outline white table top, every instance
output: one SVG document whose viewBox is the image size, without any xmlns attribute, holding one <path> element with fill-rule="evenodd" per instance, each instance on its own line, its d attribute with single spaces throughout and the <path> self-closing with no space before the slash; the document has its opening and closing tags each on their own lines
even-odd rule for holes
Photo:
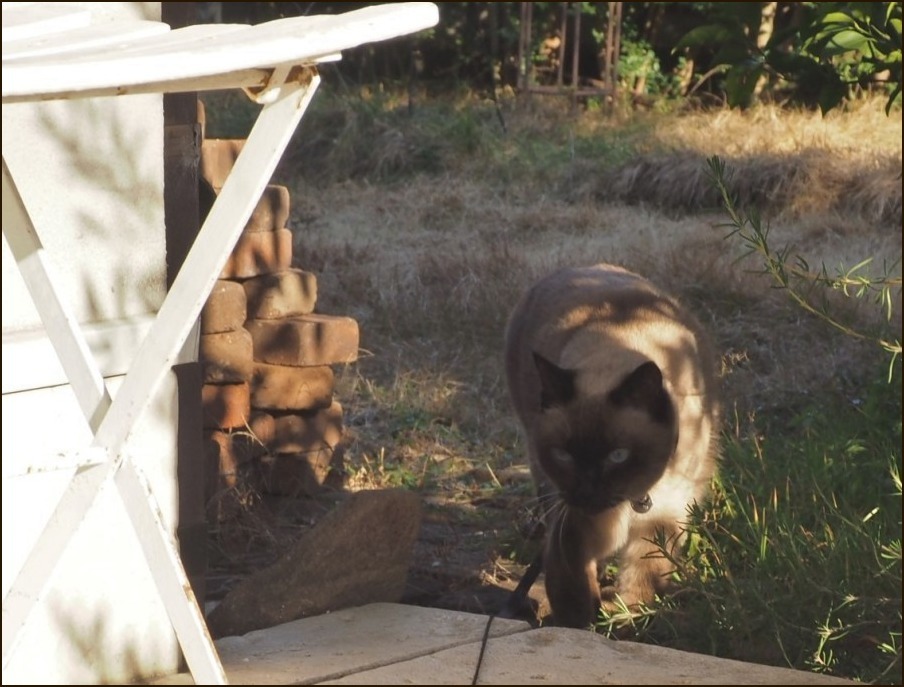
<svg viewBox="0 0 904 687">
<path fill-rule="evenodd" d="M 172 30 L 163 22 L 127 21 L 93 25 L 90 12 L 64 3 L 40 3 L 2 8 L 2 103 L 154 92 L 172 92 L 244 86 L 263 86 L 272 67 L 311 64 L 336 58 L 341 51 L 366 43 L 386 40 L 431 27 L 438 22 L 438 8 L 432 3 L 402 3 L 373 6 L 341 14 L 286 18 L 257 25 L 216 24 L 198 25 Z"/>
</svg>

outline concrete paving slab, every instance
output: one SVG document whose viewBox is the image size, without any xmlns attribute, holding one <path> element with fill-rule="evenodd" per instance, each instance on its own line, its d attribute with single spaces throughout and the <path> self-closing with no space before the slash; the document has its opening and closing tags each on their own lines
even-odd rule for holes
<svg viewBox="0 0 904 687">
<path fill-rule="evenodd" d="M 299 620 L 215 642 L 230 684 L 433 684 L 470 684 L 476 668 L 487 616 L 391 603 L 378 603 Z M 526 622 L 493 619 L 478 684 L 621 684 L 854 685 L 851 681 L 790 669 L 757 665 L 625 641 L 613 641 L 586 631 L 553 627 L 532 629 Z M 194 684 L 186 673 L 152 682 L 158 685 Z"/>
<path fill-rule="evenodd" d="M 486 623 L 486 616 L 390 603 L 378 603 L 295 621 L 274 627 L 216 641 L 216 646 L 231 684 L 312 684 L 349 676 L 354 683 L 356 674 L 407 661 L 464 644 L 475 645 L 482 638 Z M 530 630 L 530 625 L 523 621 L 497 620 L 492 623 L 491 636 L 496 637 Z"/>
<path fill-rule="evenodd" d="M 640 684 L 665 685 L 700 684 L 727 685 L 804 685 L 857 684 L 850 681 L 794 670 L 745 663 L 630 642 L 613 641 L 584 630 L 549 627 L 489 640 L 476 684 L 518 685 L 545 685 Z M 408 661 L 348 676 L 321 684 L 399 685 L 404 684 L 471 684 L 479 651 L 478 644 L 463 645 Z"/>
</svg>

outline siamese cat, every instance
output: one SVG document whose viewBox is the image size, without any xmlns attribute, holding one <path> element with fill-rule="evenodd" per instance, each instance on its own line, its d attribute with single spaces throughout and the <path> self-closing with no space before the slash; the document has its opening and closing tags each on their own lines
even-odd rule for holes
<svg viewBox="0 0 904 687">
<path fill-rule="evenodd" d="M 667 592 L 674 566 L 653 541 L 665 542 L 671 556 L 679 555 L 689 506 L 705 496 L 716 465 L 718 411 L 712 355 L 699 324 L 672 298 L 641 277 L 614 265 L 601 264 L 590 267 L 563 269 L 540 280 L 526 292 L 511 314 L 506 331 L 505 364 L 510 397 L 525 434 L 530 469 L 537 487 L 546 528 L 542 565 L 555 624 L 585 628 L 596 621 L 601 603 L 613 608 L 617 597 L 628 606 L 652 601 L 655 594 Z M 619 566 L 616 584 L 601 591 L 599 576 L 607 561 L 617 557 Z"/>
</svg>

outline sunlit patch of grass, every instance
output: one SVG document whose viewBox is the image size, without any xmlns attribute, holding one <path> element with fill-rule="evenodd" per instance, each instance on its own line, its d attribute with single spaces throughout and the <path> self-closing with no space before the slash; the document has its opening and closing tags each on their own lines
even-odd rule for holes
<svg viewBox="0 0 904 687">
<path fill-rule="evenodd" d="M 455 397 L 459 392 L 453 380 L 441 381 L 440 376 L 400 374 L 387 385 L 349 372 L 340 382 L 340 393 L 349 396 L 349 384 L 357 390 L 346 405 L 349 433 L 346 457 L 349 487 L 353 489 L 394 486 L 416 489 L 425 493 L 443 494 L 451 501 L 491 497 L 504 488 L 488 466 L 499 463 L 499 447 L 484 447 L 474 428 L 463 427 L 454 416 Z"/>
<path fill-rule="evenodd" d="M 783 431 L 728 436 L 722 466 L 711 503 L 699 505 L 690 516 L 689 559 L 677 567 L 683 590 L 655 608 L 604 613 L 598 628 L 612 635 L 629 629 L 638 638 L 679 648 L 762 663 L 789 666 L 864 680 L 901 683 L 901 403 L 895 387 L 883 382 L 871 387 L 856 403 L 815 405 L 796 415 Z"/>
</svg>

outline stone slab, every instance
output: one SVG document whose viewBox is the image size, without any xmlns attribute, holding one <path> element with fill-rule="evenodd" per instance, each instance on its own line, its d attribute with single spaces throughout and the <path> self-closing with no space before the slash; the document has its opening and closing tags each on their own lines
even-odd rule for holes
<svg viewBox="0 0 904 687">
<path fill-rule="evenodd" d="M 247 316 L 247 303 L 245 290 L 240 283 L 227 280 L 217 280 L 200 315 L 201 335 L 233 331 L 242 327 Z"/>
<path fill-rule="evenodd" d="M 348 317 L 313 313 L 306 315 L 276 320 L 248 320 L 244 326 L 251 334 L 254 345 L 254 357 L 256 361 L 276 365 L 299 366 L 317 366 L 347 363 L 357 360 L 359 340 L 358 322 Z"/>
<path fill-rule="evenodd" d="M 253 354 L 253 342 L 250 333 L 242 327 L 234 330 L 200 335 L 198 357 L 202 366 L 204 383 L 211 384 L 248 382 L 251 378 L 254 365 Z"/>
<path fill-rule="evenodd" d="M 244 427 L 251 413 L 251 394 L 248 382 L 241 383 L 217 384 L 203 384 L 201 391 L 202 412 L 204 429 L 230 429 Z"/>
<path fill-rule="evenodd" d="M 277 411 L 310 410 L 329 407 L 333 400 L 334 373 L 328 365 L 301 367 L 278 365 L 257 362 L 253 364 L 251 385 L 252 389 L 251 404 L 256 408 Z M 266 442 L 272 441 L 275 435 Z"/>
<path fill-rule="evenodd" d="M 290 211 L 290 195 L 288 189 L 284 186 L 271 184 L 266 187 L 261 197 L 256 205 L 244 231 L 274 231 L 286 227 Z"/>
<path fill-rule="evenodd" d="M 687 685 L 700 684 L 727 685 L 805 685 L 856 684 L 849 681 L 796 670 L 751 664 L 627 641 L 613 641 L 585 630 L 548 627 L 494 639 L 488 642 L 476 684 L 523 685 L 572 685 L 613 684 Z M 451 648 L 414 659 L 326 681 L 318 684 L 449 684 L 472 684 L 480 646 L 475 643 Z"/>
<path fill-rule="evenodd" d="M 319 410 L 280 415 L 274 418 L 274 435 L 269 447 L 271 452 L 277 454 L 303 453 L 324 448 L 334 448 L 342 438 L 343 428 L 343 412 L 341 404 L 335 401 L 329 407 Z"/>
<path fill-rule="evenodd" d="M 207 139 L 202 142 L 200 165 L 200 175 L 215 189 L 219 191 L 230 173 L 245 143 L 245 139 Z"/>
<path fill-rule="evenodd" d="M 421 522 L 421 498 L 413 492 L 400 489 L 383 489 L 351 492 L 297 541 L 273 564 L 252 574 L 237 584 L 206 618 L 213 637 L 234 636 L 304 618 L 374 602 L 395 602 L 401 599 L 405 586 L 412 550 Z"/>
<path fill-rule="evenodd" d="M 487 617 L 468 613 L 387 603 L 377 603 L 309 618 L 215 642 L 231 684 L 471 684 Z M 854 685 L 859 683 L 807 672 L 752 664 L 630 642 L 616 642 L 583 630 L 550 627 L 533 630 L 523 621 L 495 619 L 477 684 L 707 684 Z M 182 674 L 160 679 L 152 684 L 193 684 L 189 675 Z"/>
<path fill-rule="evenodd" d="M 476 643 L 483 635 L 486 618 L 480 615 L 386 603 L 377 603 L 301 620 L 237 637 L 218 639 L 216 645 L 231 684 L 309 684 L 346 677 L 354 682 L 356 675 L 431 654 L 445 648 Z M 504 620 L 492 623 L 493 637 L 528 630 L 530 626 L 523 621 Z M 445 666 L 442 672 L 447 672 L 452 666 Z"/>
<path fill-rule="evenodd" d="M 289 269 L 249 279 L 243 283 L 247 305 L 246 319 L 276 319 L 313 313 L 317 298 L 317 277 L 312 273 L 297 269 Z"/>
<path fill-rule="evenodd" d="M 293 235 L 287 228 L 274 231 L 262 232 L 248 232 L 241 234 L 220 275 L 220 280 L 243 279 L 288 269 L 292 263 Z"/>
</svg>

